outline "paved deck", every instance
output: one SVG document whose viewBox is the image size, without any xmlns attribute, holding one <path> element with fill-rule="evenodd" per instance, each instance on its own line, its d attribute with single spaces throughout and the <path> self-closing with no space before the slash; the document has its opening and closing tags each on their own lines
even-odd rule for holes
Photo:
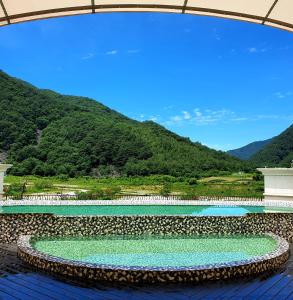
<svg viewBox="0 0 293 300">
<path fill-rule="evenodd" d="M 0 244 L 0 299 L 36 299 L 40 300 L 53 299 L 93 299 L 124 300 L 138 299 L 140 300 L 153 299 L 161 300 L 166 299 L 170 300 L 181 299 L 229 299 L 233 300 L 248 299 L 264 299 L 262 300 L 275 299 L 279 300 L 286 299 L 293 299 L 293 245 L 291 245 L 291 256 L 287 265 L 280 271 L 270 276 L 267 275 L 260 278 L 248 280 L 239 280 L 231 282 L 221 282 L 196 285 L 165 285 L 147 286 L 113 285 L 101 283 L 90 285 L 81 284 L 80 282 L 69 281 L 41 273 L 24 264 L 16 257 L 16 245 Z"/>
</svg>

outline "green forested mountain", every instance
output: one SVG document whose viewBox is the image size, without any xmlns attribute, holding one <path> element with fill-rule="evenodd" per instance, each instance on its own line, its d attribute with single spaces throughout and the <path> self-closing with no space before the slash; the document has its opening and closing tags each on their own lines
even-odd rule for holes
<svg viewBox="0 0 293 300">
<path fill-rule="evenodd" d="M 270 143 L 272 139 L 268 139 L 268 140 L 261 141 L 257 141 L 249 144 L 240 148 L 228 151 L 226 152 L 229 154 L 233 156 L 243 160 L 247 160 L 249 159 L 256 153 L 262 149 L 268 144 Z"/>
<path fill-rule="evenodd" d="M 261 150 L 251 157 L 251 162 L 256 163 L 259 167 L 264 166 L 272 166 L 289 167 L 291 162 L 293 159 L 293 124 L 291 126 L 279 135 L 272 139 L 270 143 Z"/>
<path fill-rule="evenodd" d="M 91 99 L 80 97 L 66 96 L 47 90 L 40 90 L 20 80 L 11 77 L 0 71 L 0 160 L 5 158 L 7 162 L 15 164 L 11 171 L 14 175 L 23 175 L 30 174 L 50 176 L 64 174 L 71 176 L 93 175 L 94 176 L 122 174 L 127 175 L 167 174 L 175 176 L 193 176 L 209 172 L 220 171 L 236 171 L 249 169 L 249 165 L 222 152 L 213 150 L 172 133 L 154 122 L 140 122 L 132 120 L 118 113 Z"/>
</svg>

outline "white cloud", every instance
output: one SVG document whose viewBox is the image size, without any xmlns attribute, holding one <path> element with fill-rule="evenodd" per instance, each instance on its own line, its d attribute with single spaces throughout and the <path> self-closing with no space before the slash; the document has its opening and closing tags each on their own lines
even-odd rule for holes
<svg viewBox="0 0 293 300">
<path fill-rule="evenodd" d="M 278 115 L 257 115 L 256 118 L 256 120 L 269 119 L 278 119 L 282 117 Z"/>
<path fill-rule="evenodd" d="M 198 117 L 198 118 L 202 116 L 202 113 L 200 111 L 196 110 L 197 111 L 194 111 L 196 117 Z"/>
<path fill-rule="evenodd" d="M 252 47 L 251 47 L 247 49 L 249 53 L 253 54 L 256 53 L 263 53 L 268 51 L 270 49 L 265 47 L 264 48 Z"/>
<path fill-rule="evenodd" d="M 89 53 L 85 55 L 80 59 L 84 60 L 88 60 L 91 59 L 96 55 L 93 53 Z"/>
<path fill-rule="evenodd" d="M 291 49 L 292 47 L 287 45 L 287 46 L 280 47 L 279 50 L 284 51 Z"/>
<path fill-rule="evenodd" d="M 174 106 L 172 105 L 167 106 L 163 107 L 163 110 L 170 110 L 174 108 Z"/>
<path fill-rule="evenodd" d="M 176 125 L 180 124 L 181 125 L 187 123 L 197 125 L 197 126 L 204 125 L 217 124 L 215 123 L 223 122 L 234 121 L 235 117 L 235 113 L 229 110 L 224 109 L 218 110 L 213 110 L 207 109 L 203 111 L 201 111 L 198 107 L 191 112 L 185 111 L 181 111 L 181 115 L 177 115 L 170 117 L 168 121 L 164 123 L 168 125 Z M 239 121 L 239 119 L 236 120 Z"/>
<path fill-rule="evenodd" d="M 131 49 L 127 50 L 127 53 L 130 54 L 136 54 L 140 52 L 140 50 L 138 49 Z"/>
<path fill-rule="evenodd" d="M 166 121 L 162 121 L 162 117 L 160 123 L 164 125 L 171 126 L 183 126 L 187 125 L 202 126 L 206 126 L 222 124 L 231 124 L 233 123 L 238 124 L 242 122 L 252 122 L 261 121 L 266 119 L 275 120 L 280 119 L 293 121 L 293 115 L 262 114 L 246 116 L 240 115 L 230 110 L 225 108 L 217 110 L 207 109 L 202 109 L 196 108 L 191 111 L 184 110 L 179 114 L 168 117 Z"/>
<path fill-rule="evenodd" d="M 286 92 L 278 92 L 274 93 L 274 96 L 280 99 L 282 99 L 293 95 L 293 93 L 290 91 Z"/>
<path fill-rule="evenodd" d="M 177 123 L 181 121 L 182 121 L 182 117 L 178 115 L 172 117 L 169 119 L 173 122 Z"/>
<path fill-rule="evenodd" d="M 214 28 L 213 31 L 214 36 L 217 41 L 220 41 L 222 39 L 219 33 L 218 32 L 217 28 Z"/>
<path fill-rule="evenodd" d="M 204 125 L 215 124 L 221 122 L 226 122 L 232 118 L 233 116 L 234 118 L 235 113 L 229 110 L 224 109 L 218 110 L 206 110 L 203 112 L 198 109 L 194 109 L 194 116 L 192 119 L 193 123 L 197 125 Z"/>
<path fill-rule="evenodd" d="M 248 48 L 248 52 L 251 53 L 256 53 L 257 51 L 258 50 L 254 47 L 250 47 L 252 48 Z"/>
<path fill-rule="evenodd" d="M 148 116 L 144 114 L 140 114 L 138 115 L 132 116 L 132 118 L 141 122 L 143 121 L 150 120 L 148 121 L 158 122 L 160 118 L 160 115 L 152 115 Z"/>
<path fill-rule="evenodd" d="M 276 92 L 274 95 L 278 98 L 285 98 L 285 95 L 284 94 L 280 92 Z"/>
<path fill-rule="evenodd" d="M 160 116 L 150 116 L 149 119 L 150 121 L 157 122 L 159 117 Z"/>
<path fill-rule="evenodd" d="M 237 117 L 232 119 L 231 120 L 231 121 L 236 122 L 246 121 L 250 119 L 246 117 Z"/>
<path fill-rule="evenodd" d="M 181 112 L 183 113 L 183 118 L 184 120 L 188 120 L 191 119 L 191 116 L 189 112 L 185 111 Z"/>
<path fill-rule="evenodd" d="M 261 120 L 267 119 L 276 120 L 290 120 L 292 123 L 293 119 L 293 115 L 280 115 L 273 114 L 269 115 L 257 115 L 257 116 L 252 118 L 252 120 L 256 121 Z"/>
<path fill-rule="evenodd" d="M 109 55 L 116 55 L 118 52 L 118 50 L 110 50 L 112 51 L 108 51 L 104 54 Z"/>
</svg>

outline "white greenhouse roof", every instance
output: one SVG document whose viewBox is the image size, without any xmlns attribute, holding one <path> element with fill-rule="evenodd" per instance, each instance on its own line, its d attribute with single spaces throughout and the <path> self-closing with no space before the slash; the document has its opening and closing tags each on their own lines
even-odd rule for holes
<svg viewBox="0 0 293 300">
<path fill-rule="evenodd" d="M 62 16 L 106 12 L 170 12 L 221 17 L 247 21 L 293 31 L 293 0 L 0 0 L 0 26 L 32 20 Z"/>
</svg>

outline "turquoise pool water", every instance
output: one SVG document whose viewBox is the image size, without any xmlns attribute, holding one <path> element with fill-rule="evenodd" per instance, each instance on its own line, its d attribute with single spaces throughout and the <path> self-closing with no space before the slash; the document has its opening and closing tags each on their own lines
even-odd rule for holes
<svg viewBox="0 0 293 300">
<path fill-rule="evenodd" d="M 58 215 L 183 215 L 206 216 L 242 216 L 248 213 L 267 213 L 276 212 L 293 213 L 293 208 L 282 208 L 258 206 L 213 206 L 171 205 L 114 205 L 116 206 L 110 205 L 97 206 L 89 205 L 63 205 L 59 206 L 47 205 L 34 206 L 26 205 L 21 205 L 17 206 L 4 206 L 0 207 L 0 213 L 8 214 L 11 213 L 52 213 Z"/>
<path fill-rule="evenodd" d="M 277 242 L 273 238 L 263 235 L 261 236 L 182 236 L 177 237 L 141 236 L 106 236 L 82 238 L 72 238 L 74 237 L 44 239 L 38 240 L 32 243 L 34 249 L 53 256 L 76 261 L 101 264 L 121 266 L 156 267 L 175 267 L 198 266 L 209 264 L 232 262 L 247 259 L 266 254 L 275 250 L 277 246 Z"/>
</svg>

